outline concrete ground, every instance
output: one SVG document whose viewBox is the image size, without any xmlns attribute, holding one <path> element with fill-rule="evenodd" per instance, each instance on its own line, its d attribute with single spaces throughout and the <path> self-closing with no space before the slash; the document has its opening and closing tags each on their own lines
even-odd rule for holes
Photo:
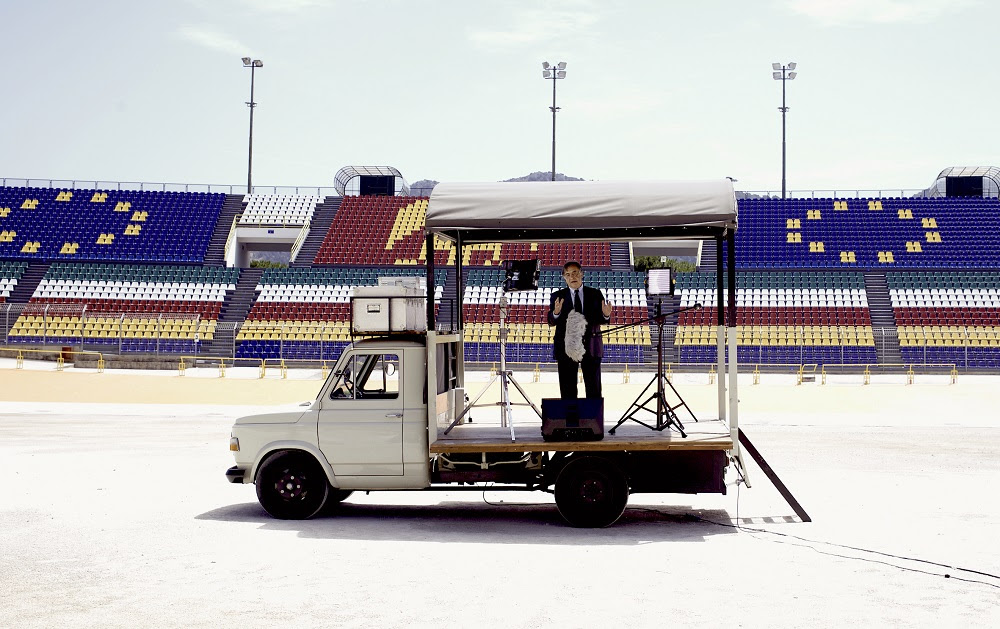
<svg viewBox="0 0 1000 629">
<path fill-rule="evenodd" d="M 796 386 L 792 378 L 765 376 L 760 384 L 740 383 L 742 426 L 814 521 L 802 524 L 756 466 L 750 465 L 751 488 L 732 486 L 728 496 L 635 495 L 620 522 L 608 529 L 580 530 L 564 526 L 549 495 L 484 491 L 355 494 L 334 514 L 301 523 L 271 520 L 257 504 L 253 486 L 231 486 L 222 475 L 232 463 L 227 436 L 234 417 L 268 405 L 312 398 L 319 384 L 316 371 L 263 378 L 251 371 L 138 374 L 54 372 L 51 365 L 0 366 L 0 627 L 600 627 L 721 626 L 840 627 L 853 625 L 907 627 L 1000 626 L 1000 547 L 995 536 L 1000 478 L 1000 420 L 995 410 L 999 378 L 924 376 L 908 387 L 902 377 L 883 377 L 864 387 L 858 375 Z M 675 377 L 674 384 L 697 415 L 714 416 L 716 393 L 704 374 Z M 650 374 L 634 374 L 626 385 L 618 373 L 604 375 L 609 407 L 624 409 L 644 387 Z M 534 384 L 529 373 L 517 375 L 531 397 L 554 394 L 554 373 Z M 486 378 L 480 374 L 468 388 L 474 393 Z"/>
</svg>

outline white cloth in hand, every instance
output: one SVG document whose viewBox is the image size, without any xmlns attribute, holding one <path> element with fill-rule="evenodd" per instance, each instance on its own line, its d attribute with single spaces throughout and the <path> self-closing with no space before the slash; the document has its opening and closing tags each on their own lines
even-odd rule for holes
<svg viewBox="0 0 1000 629">
<path fill-rule="evenodd" d="M 566 329 L 564 342 L 565 344 L 565 352 L 567 356 L 577 362 L 581 362 L 585 354 L 585 348 L 583 342 L 583 337 L 587 328 L 587 322 L 584 315 L 574 310 L 569 313 L 567 317 Z"/>
</svg>

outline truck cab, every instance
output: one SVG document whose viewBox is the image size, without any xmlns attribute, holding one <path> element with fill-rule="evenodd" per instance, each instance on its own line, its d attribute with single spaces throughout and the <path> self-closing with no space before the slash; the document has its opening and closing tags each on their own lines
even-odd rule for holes
<svg viewBox="0 0 1000 629">
<path fill-rule="evenodd" d="M 314 478 L 321 476 L 332 489 L 411 489 L 429 486 L 427 411 L 424 399 L 425 373 L 425 343 L 419 337 L 411 339 L 365 339 L 348 346 L 343 352 L 312 402 L 294 410 L 237 418 L 232 431 L 231 447 L 237 463 L 227 474 L 233 482 L 252 482 L 277 459 L 289 468 L 287 460 L 316 461 L 302 464 Z M 290 494 L 297 497 L 296 489 L 322 494 L 322 488 L 312 489 L 302 482 L 305 470 L 292 482 L 293 470 L 288 469 L 289 485 L 279 497 Z M 268 509 L 270 502 L 264 507 L 275 516 L 309 517 L 314 514 L 297 510 L 286 514 L 279 503 Z M 294 451 L 296 456 L 281 456 Z"/>
</svg>

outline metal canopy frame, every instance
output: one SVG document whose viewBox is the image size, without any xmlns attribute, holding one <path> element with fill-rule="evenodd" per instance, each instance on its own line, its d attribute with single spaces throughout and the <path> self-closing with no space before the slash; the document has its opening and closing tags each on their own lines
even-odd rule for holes
<svg viewBox="0 0 1000 629">
<path fill-rule="evenodd" d="M 436 405 L 429 402 L 436 396 L 437 369 L 436 360 L 438 343 L 457 343 L 457 360 L 456 386 L 464 389 L 464 323 L 462 309 L 463 281 L 462 256 L 465 245 L 489 242 L 537 242 L 629 240 L 710 239 L 716 241 L 717 335 L 718 407 L 720 420 L 729 424 L 733 459 L 748 489 L 750 484 L 741 448 L 745 448 L 796 514 L 806 523 L 812 520 L 739 427 L 738 412 L 737 300 L 735 226 L 703 226 L 655 225 L 638 228 L 534 229 L 529 227 L 505 228 L 426 228 L 427 294 L 433 296 L 435 261 L 434 239 L 440 237 L 452 241 L 456 247 L 455 266 L 458 278 L 455 288 L 456 319 L 457 329 L 440 335 L 436 330 L 433 298 L 427 300 L 427 372 L 428 426 L 437 426 Z M 726 349 L 730 358 L 727 372 Z"/>
<path fill-rule="evenodd" d="M 390 176 L 395 177 L 400 185 L 396 196 L 409 196 L 409 186 L 398 169 L 390 166 L 345 166 L 338 171 L 335 175 L 334 182 L 334 187 L 340 196 L 346 196 L 348 186 L 353 179 L 363 176 Z"/>
<path fill-rule="evenodd" d="M 457 277 L 463 277 L 463 250 L 466 245 L 488 242 L 547 242 L 611 240 L 713 239 L 717 244 L 716 284 L 717 288 L 717 328 L 718 414 L 721 421 L 728 421 L 733 445 L 733 455 L 738 462 L 745 479 L 746 471 L 740 452 L 740 433 L 738 419 L 737 368 L 735 236 L 735 228 L 712 226 L 681 226 L 673 225 L 656 227 L 596 229 L 533 229 L 524 227 L 513 229 L 426 229 L 427 295 L 434 294 L 434 242 L 436 236 L 453 242 L 456 249 L 455 266 Z M 433 300 L 427 300 L 428 360 L 428 387 L 436 380 L 436 351 L 431 350 L 437 342 L 458 342 L 458 354 L 463 358 L 458 374 L 458 386 L 464 388 L 463 282 L 459 279 L 455 284 L 454 304 L 456 314 L 456 329 L 439 337 Z M 727 378 L 726 361 L 727 336 L 730 358 Z M 728 249 L 724 267 L 723 246 Z M 437 417 L 427 417 L 433 426 Z M 430 400 L 435 392 L 428 390 Z"/>
</svg>

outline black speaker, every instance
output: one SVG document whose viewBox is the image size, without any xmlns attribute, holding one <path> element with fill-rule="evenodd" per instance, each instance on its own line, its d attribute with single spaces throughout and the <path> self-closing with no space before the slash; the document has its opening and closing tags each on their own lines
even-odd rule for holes
<svg viewBox="0 0 1000 629">
<path fill-rule="evenodd" d="M 544 441 L 587 441 L 602 440 L 604 436 L 604 398 L 583 398 L 573 399 L 543 398 L 542 403 L 542 436 Z"/>
</svg>

